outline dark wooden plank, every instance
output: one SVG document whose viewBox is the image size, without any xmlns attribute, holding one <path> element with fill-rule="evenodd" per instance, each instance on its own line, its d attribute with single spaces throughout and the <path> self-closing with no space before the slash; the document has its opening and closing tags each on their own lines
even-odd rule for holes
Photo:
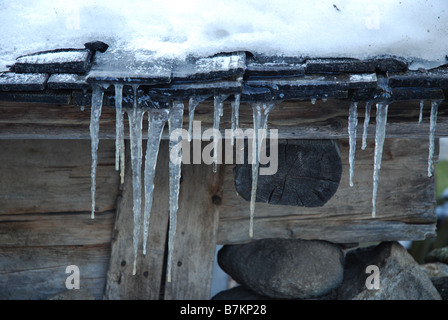
<svg viewBox="0 0 448 320">
<path fill-rule="evenodd" d="M 287 215 L 289 216 L 263 218 L 259 219 L 254 222 L 254 238 L 250 239 L 246 235 L 249 223 L 247 219 L 221 221 L 220 226 L 218 240 L 218 244 L 238 244 L 250 242 L 254 239 L 277 238 L 293 239 L 322 240 L 338 243 L 374 242 L 383 241 L 422 240 L 426 238 L 435 236 L 436 232 L 436 228 L 435 224 L 408 224 L 404 222 L 379 220 L 373 221 L 346 221 L 328 220 L 306 221 L 297 217 L 296 215 Z"/>
<path fill-rule="evenodd" d="M 435 217 L 434 208 L 435 202 L 434 177 L 427 178 L 428 142 L 419 140 L 386 139 L 380 176 L 377 203 L 377 218 L 371 219 L 372 203 L 371 205 L 374 143 L 370 142 L 365 150 L 356 149 L 354 188 L 349 187 L 348 143 L 346 139 L 339 141 L 343 171 L 341 181 L 337 192 L 323 207 L 317 208 L 291 207 L 261 203 L 255 203 L 254 239 L 274 237 L 285 237 L 315 239 L 343 242 L 383 241 L 385 239 L 408 240 L 422 239 L 435 233 Z M 249 203 L 236 195 L 232 172 L 232 166 L 228 165 L 226 169 L 218 234 L 218 243 L 223 244 L 244 242 L 249 241 Z"/>
<path fill-rule="evenodd" d="M 219 214 L 218 204 L 221 200 L 221 184 L 224 172 L 224 166 L 219 166 L 216 174 L 212 172 L 211 166 L 200 164 L 202 165 L 187 165 L 182 167 L 182 180 L 180 192 L 177 228 L 172 259 L 172 281 L 165 283 L 165 299 L 184 300 L 209 300 L 210 294 L 215 254 Z"/>
<path fill-rule="evenodd" d="M 90 108 L 86 107 L 82 112 L 79 107 L 45 104 L 15 103 L 0 101 L 0 139 L 90 139 L 89 125 L 90 117 Z M 269 129 L 278 129 L 279 138 L 288 139 L 343 139 L 348 137 L 348 113 L 350 101 L 344 100 L 329 99 L 325 102 L 318 100 L 314 105 L 309 101 L 286 101 L 276 106 L 269 116 Z M 389 108 L 387 131 L 387 138 L 428 138 L 429 126 L 430 102 L 426 101 L 423 116 L 423 122 L 418 124 L 420 105 L 420 101 L 399 101 L 391 104 Z M 115 139 L 115 110 L 107 107 L 103 109 L 100 124 L 100 139 Z M 211 128 L 213 123 L 213 103 L 209 99 L 196 107 L 195 120 L 201 121 L 201 131 Z M 448 136 L 448 100 L 440 103 L 436 137 Z M 244 102 L 240 107 L 240 128 L 252 128 L 252 108 Z M 231 111 L 229 100 L 225 102 L 224 114 L 221 120 L 221 129 L 230 129 Z M 362 135 L 362 124 L 364 117 L 364 102 L 358 105 L 359 119 L 358 134 Z M 371 115 L 371 124 L 368 131 L 370 139 L 374 137 L 375 125 L 375 109 L 373 105 Z M 184 128 L 188 127 L 188 102 L 185 102 L 186 109 L 184 113 Z M 165 132 L 164 139 L 169 136 Z"/>
<path fill-rule="evenodd" d="M 70 274 L 65 273 L 67 265 L 75 265 L 79 267 L 80 275 L 80 289 L 86 290 L 97 299 L 102 299 L 106 280 L 106 272 L 109 259 L 110 249 L 108 245 L 74 246 L 17 247 L 0 247 L 0 300 L 27 300 L 46 299 L 55 294 L 67 291 L 65 281 Z"/>
<path fill-rule="evenodd" d="M 90 141 L 84 140 L 75 141 L 53 140 L 40 141 L 32 140 L 1 140 L 0 145 L 0 171 L 1 175 L 0 184 L 0 214 L 32 213 L 89 212 L 91 208 L 91 199 L 90 192 L 91 180 L 90 176 L 91 164 Z M 115 145 L 113 141 L 102 141 L 99 145 L 99 163 L 97 171 L 97 185 L 96 202 L 97 212 L 111 210 L 115 208 L 119 182 L 119 173 L 115 171 Z"/>
<path fill-rule="evenodd" d="M 0 243 L 2 247 L 31 247 L 50 246 L 73 245 L 84 245 L 107 244 L 111 243 L 112 232 L 115 215 L 115 211 L 107 211 L 95 214 L 95 219 L 90 219 L 91 212 L 79 213 L 52 213 L 20 214 L 0 215 Z M 88 198 L 84 201 L 88 202 Z"/>
</svg>

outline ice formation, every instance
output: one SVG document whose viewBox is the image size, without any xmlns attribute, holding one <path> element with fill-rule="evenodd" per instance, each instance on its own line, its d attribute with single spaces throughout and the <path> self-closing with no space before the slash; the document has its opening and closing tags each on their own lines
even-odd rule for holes
<svg viewBox="0 0 448 320">
<path fill-rule="evenodd" d="M 365 109 L 365 115 L 363 128 L 362 145 L 362 150 L 365 150 L 367 146 L 368 124 L 369 126 L 370 119 L 371 107 L 372 103 L 370 102 L 366 102 Z"/>
<path fill-rule="evenodd" d="M 240 94 L 236 94 L 234 100 L 231 104 L 232 109 L 231 122 L 231 128 L 232 132 L 231 143 L 232 147 L 234 145 L 235 137 L 235 133 L 239 128 L 239 114 L 240 98 Z"/>
<path fill-rule="evenodd" d="M 253 114 L 253 127 L 252 150 L 252 184 L 251 191 L 250 210 L 250 214 L 249 235 L 252 239 L 253 235 L 253 226 L 255 210 L 255 206 L 257 190 L 259 167 L 259 161 L 262 143 L 266 137 L 267 129 L 267 122 L 270 111 L 275 107 L 275 102 L 270 102 L 264 103 L 258 102 L 252 104 Z"/>
<path fill-rule="evenodd" d="M 136 275 L 136 263 L 138 248 L 138 243 L 140 234 L 141 216 L 141 202 L 142 192 L 141 188 L 142 158 L 142 130 L 143 116 L 145 112 L 144 108 L 139 108 L 137 95 L 138 91 L 138 85 L 133 85 L 134 94 L 133 99 L 134 103 L 133 108 L 126 111 L 129 119 L 130 137 L 131 162 L 132 174 L 133 196 L 133 210 L 134 224 L 133 243 L 134 255 L 133 274 Z"/>
<path fill-rule="evenodd" d="M 90 126 L 91 148 L 92 157 L 91 172 L 91 218 L 94 219 L 95 213 L 95 202 L 96 180 L 96 172 L 98 156 L 97 155 L 99 140 L 99 123 L 101 114 L 103 99 L 103 92 L 101 86 L 93 86 L 92 96 L 91 111 Z"/>
<path fill-rule="evenodd" d="M 438 107 L 441 102 L 442 101 L 432 101 L 431 104 L 430 126 L 429 143 L 428 167 L 428 177 L 432 177 L 433 173 L 433 162 L 434 150 L 435 136 L 435 132 L 437 121 Z"/>
<path fill-rule="evenodd" d="M 219 150 L 218 151 L 219 145 L 220 135 L 218 135 L 220 124 L 220 120 L 223 114 L 223 108 L 224 102 L 227 98 L 229 96 L 225 95 L 219 95 L 214 97 L 214 118 L 213 127 L 214 131 L 213 142 L 213 172 L 216 173 L 217 169 Z"/>
<path fill-rule="evenodd" d="M 424 104 L 424 100 L 421 100 L 420 103 L 420 110 L 418 123 L 420 124 L 422 122 L 423 112 Z"/>
<path fill-rule="evenodd" d="M 358 103 L 356 102 L 352 102 L 350 106 L 349 113 L 348 127 L 349 135 L 349 142 L 350 146 L 349 155 L 350 177 L 349 179 L 350 187 L 353 187 L 354 169 L 355 160 L 356 142 L 356 135 L 358 120 L 357 107 Z"/>
<path fill-rule="evenodd" d="M 180 148 L 176 149 L 179 144 L 182 140 L 182 136 L 179 136 L 177 140 L 172 138 L 172 134 L 174 131 L 182 128 L 183 120 L 183 114 L 184 106 L 182 102 L 175 101 L 170 112 L 169 119 L 168 118 L 170 138 L 169 147 L 170 156 L 169 169 L 169 209 L 170 213 L 169 220 L 168 249 L 167 272 L 167 281 L 171 283 L 171 266 L 174 241 L 176 231 L 178 204 L 179 190 L 180 186 L 182 149 Z"/>
<path fill-rule="evenodd" d="M 115 84 L 115 98 L 116 120 L 116 141 L 115 168 L 117 171 L 120 170 L 120 176 L 121 184 L 125 183 L 124 182 L 125 166 L 125 154 L 124 135 L 123 112 L 122 105 L 123 85 L 119 84 Z"/>
<path fill-rule="evenodd" d="M 372 204 L 372 218 L 376 218 L 376 202 L 378 189 L 379 175 L 382 160 L 383 148 L 386 134 L 387 116 L 389 104 L 385 102 L 381 102 L 376 104 L 377 109 L 376 120 L 375 148 L 374 161 L 373 185 Z"/>
<path fill-rule="evenodd" d="M 194 114 L 196 107 L 200 102 L 204 101 L 207 97 L 207 96 L 200 97 L 194 96 L 196 97 L 190 97 L 188 107 L 189 113 L 189 117 L 188 136 L 188 140 L 189 142 L 192 140 L 193 136 L 193 128 Z"/>
<path fill-rule="evenodd" d="M 146 251 L 149 227 L 150 214 L 152 206 L 154 187 L 154 182 L 158 153 L 164 127 L 169 117 L 169 109 L 159 109 L 151 108 L 148 112 L 148 136 L 145 160 L 144 176 L 145 196 L 143 239 L 143 254 L 146 255 Z"/>
</svg>

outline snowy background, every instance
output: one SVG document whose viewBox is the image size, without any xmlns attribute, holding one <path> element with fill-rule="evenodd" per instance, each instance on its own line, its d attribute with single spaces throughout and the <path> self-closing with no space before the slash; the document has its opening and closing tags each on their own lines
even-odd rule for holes
<svg viewBox="0 0 448 320">
<path fill-rule="evenodd" d="M 86 41 L 101 40 L 111 45 L 111 50 L 118 48 L 134 51 L 148 50 L 157 55 L 184 58 L 187 54 L 210 55 L 221 51 L 242 50 L 268 54 L 330 57 L 343 56 L 362 58 L 377 55 L 388 54 L 434 61 L 436 66 L 445 62 L 445 57 L 448 52 L 448 0 L 328 0 L 314 1 L 292 0 L 227 0 L 223 1 L 211 0 L 132 1 L 102 0 L 1 0 L 0 5 L 0 70 L 6 70 L 6 64 L 12 64 L 17 56 L 42 50 L 65 47 L 82 47 Z"/>
</svg>

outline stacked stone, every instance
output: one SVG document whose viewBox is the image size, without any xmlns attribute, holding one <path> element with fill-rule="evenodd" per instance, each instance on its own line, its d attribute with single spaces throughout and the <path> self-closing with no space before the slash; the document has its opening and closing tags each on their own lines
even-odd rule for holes
<svg viewBox="0 0 448 320">
<path fill-rule="evenodd" d="M 418 264 L 403 246 L 396 242 L 383 242 L 377 245 L 345 249 L 339 245 L 323 241 L 292 239 L 263 239 L 246 244 L 225 246 L 218 252 L 218 262 L 222 269 L 240 285 L 219 293 L 212 299 L 219 300 L 301 299 L 334 300 L 436 300 L 447 299 L 446 285 L 448 277 L 447 266 L 442 270 L 438 267 L 439 273 L 434 277 L 434 267 Z"/>
</svg>

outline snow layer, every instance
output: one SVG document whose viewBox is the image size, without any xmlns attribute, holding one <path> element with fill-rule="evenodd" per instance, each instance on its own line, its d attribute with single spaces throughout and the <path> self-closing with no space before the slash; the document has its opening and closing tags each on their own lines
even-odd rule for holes
<svg viewBox="0 0 448 320">
<path fill-rule="evenodd" d="M 222 1 L 214 0 L 132 1 L 110 0 L 1 0 L 0 5 L 0 70 L 4 70 L 6 64 L 12 64 L 17 56 L 43 50 L 65 47 L 82 48 L 85 42 L 95 40 L 105 41 L 111 46 L 110 50 L 126 48 L 131 51 L 149 50 L 160 56 L 183 58 L 190 54 L 204 56 L 222 51 L 243 50 L 267 54 L 325 57 L 339 57 L 346 56 L 360 58 L 385 54 L 428 60 L 442 65 L 448 52 L 448 0 L 327 0 L 315 1 L 293 0 L 230 0 Z"/>
</svg>

